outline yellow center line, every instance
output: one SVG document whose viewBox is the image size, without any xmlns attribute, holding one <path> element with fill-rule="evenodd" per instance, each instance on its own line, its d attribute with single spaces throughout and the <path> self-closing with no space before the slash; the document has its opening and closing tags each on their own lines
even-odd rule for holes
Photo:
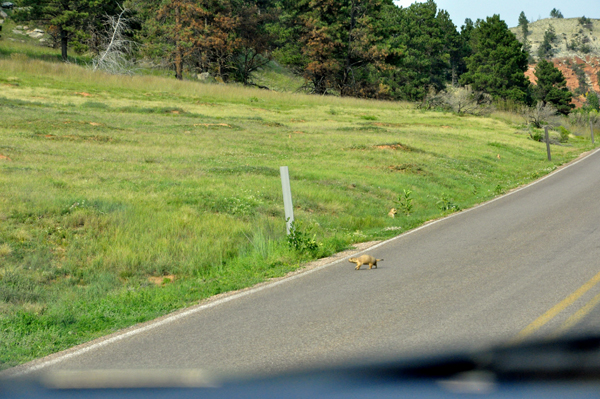
<svg viewBox="0 0 600 399">
<path fill-rule="evenodd" d="M 572 304 L 593 287 L 600 282 L 600 272 L 578 289 L 546 312 L 518 333 L 516 337 L 512 341 L 513 344 L 521 341 L 538 330 L 565 309 Z"/>
<path fill-rule="evenodd" d="M 600 293 L 592 299 L 583 307 L 574 314 L 556 331 L 555 336 L 561 335 L 565 332 L 570 329 L 579 322 L 597 306 L 600 302 Z"/>
</svg>

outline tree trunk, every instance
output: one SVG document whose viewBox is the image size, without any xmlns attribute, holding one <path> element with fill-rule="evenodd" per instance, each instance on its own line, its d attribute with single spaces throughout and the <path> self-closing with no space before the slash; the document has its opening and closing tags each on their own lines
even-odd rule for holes
<svg viewBox="0 0 600 399">
<path fill-rule="evenodd" d="M 175 61 L 176 79 L 183 80 L 182 74 L 183 66 L 183 57 L 179 37 L 180 32 L 176 32 L 177 38 L 175 54 Z M 177 30 L 181 30 L 180 21 L 180 10 L 178 6 L 175 10 L 175 20 L 176 18 L 175 25 Z"/>
<path fill-rule="evenodd" d="M 349 84 L 353 86 L 355 82 L 349 82 L 351 75 L 351 63 L 353 31 L 355 27 L 356 21 L 356 6 L 354 1 L 352 1 L 351 6 L 350 25 L 348 33 L 348 40 L 346 58 L 345 63 L 345 67 L 343 75 L 343 79 L 340 86 L 340 92 L 341 96 L 346 95 L 345 91 L 349 91 L 347 94 L 351 95 L 353 89 L 348 88 Z"/>
<path fill-rule="evenodd" d="M 452 86 L 454 87 L 458 87 L 458 78 L 456 62 L 452 61 L 451 62 L 451 72 Z"/>
<path fill-rule="evenodd" d="M 175 62 L 176 78 L 179 80 L 183 80 L 182 74 L 183 66 L 183 60 L 181 48 L 178 43 L 176 47 Z"/>
<path fill-rule="evenodd" d="M 61 47 L 62 59 L 65 63 L 68 59 L 67 56 L 68 36 L 67 31 L 63 30 L 65 29 L 60 28 Z"/>
</svg>

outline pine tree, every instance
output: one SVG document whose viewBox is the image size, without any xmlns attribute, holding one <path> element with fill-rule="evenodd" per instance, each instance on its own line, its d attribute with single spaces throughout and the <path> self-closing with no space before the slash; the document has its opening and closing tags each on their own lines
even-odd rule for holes
<svg viewBox="0 0 600 399">
<path fill-rule="evenodd" d="M 373 93 L 375 82 L 370 80 L 371 73 L 382 67 L 388 52 L 388 45 L 382 38 L 379 25 L 382 9 L 387 5 L 392 6 L 392 0 L 301 0 L 290 4 L 296 18 L 293 22 L 299 27 L 297 33 L 302 56 L 289 58 L 299 63 L 299 67 L 315 93 L 324 94 L 332 91 L 345 95 L 354 95 L 363 96 L 367 92 Z"/>
<path fill-rule="evenodd" d="M 521 28 L 523 36 L 524 41 L 527 40 L 527 37 L 529 33 L 528 26 L 529 22 L 524 12 L 522 11 L 519 16 L 518 21 L 518 26 Z"/>
<path fill-rule="evenodd" d="M 458 76 L 461 70 L 461 61 L 464 48 L 464 43 L 446 11 L 438 10 L 434 1 L 430 0 L 424 3 L 414 3 L 406 8 L 396 9 L 390 21 L 389 28 L 392 48 L 400 48 L 400 55 L 388 61 L 394 67 L 386 80 L 392 89 L 393 98 L 417 101 L 421 100 L 431 91 L 439 91 L 443 89 L 448 81 L 452 81 L 453 72 Z"/>
<path fill-rule="evenodd" d="M 253 84 L 251 80 L 253 73 L 270 62 L 272 57 L 271 53 L 275 46 L 275 33 L 269 30 L 269 25 L 277 20 L 277 13 L 275 9 L 269 8 L 265 1 L 260 1 L 261 9 L 258 4 L 242 4 L 234 13 L 240 17 L 235 29 L 236 35 L 239 40 L 239 46 L 235 49 L 235 53 L 233 59 L 233 65 L 234 69 L 233 74 L 234 78 L 246 85 Z"/>
<path fill-rule="evenodd" d="M 585 109 L 598 112 L 599 110 L 600 112 L 600 101 L 598 96 L 596 92 L 592 91 L 590 91 L 586 96 L 586 102 L 584 108 Z"/>
<path fill-rule="evenodd" d="M 550 58 L 553 54 L 553 44 L 556 40 L 557 37 L 553 26 L 550 24 L 544 34 L 543 40 L 538 49 L 537 55 L 541 59 Z"/>
<path fill-rule="evenodd" d="M 544 105 L 548 103 L 552 105 L 561 113 L 565 115 L 569 114 L 574 107 L 572 103 L 572 94 L 568 89 L 566 85 L 566 81 L 561 71 L 555 67 L 552 63 L 546 60 L 541 60 L 536 66 L 535 75 L 537 79 L 536 85 L 534 89 L 534 95 L 537 100 L 543 102 Z"/>
<path fill-rule="evenodd" d="M 60 39 L 61 53 L 63 61 L 67 61 L 68 51 L 69 45 L 75 46 L 81 50 L 86 49 L 85 41 L 88 37 L 86 30 L 91 21 L 98 20 L 105 16 L 101 13 L 110 7 L 111 0 L 24 0 L 20 9 L 17 13 L 17 18 L 22 19 L 36 21 L 43 24 L 49 28 L 53 27 L 58 30 Z"/>
<path fill-rule="evenodd" d="M 499 15 L 495 15 L 484 20 L 478 20 L 471 34 L 471 45 L 473 54 L 466 58 L 467 71 L 462 77 L 460 81 L 462 85 L 471 85 L 473 90 L 486 92 L 496 98 L 509 99 L 519 102 L 529 102 L 528 94 L 529 84 L 524 74 L 528 66 L 527 62 L 528 56 L 522 49 L 522 45 L 510 31 L 504 21 L 500 19 Z"/>
<path fill-rule="evenodd" d="M 191 69 L 211 72 L 220 79 L 226 80 L 234 69 L 233 62 L 235 51 L 239 48 L 241 40 L 236 35 L 235 29 L 239 26 L 239 17 L 234 14 L 233 6 L 229 0 L 164 0 L 157 2 L 144 0 L 148 3 L 139 2 L 138 10 L 144 22 L 144 28 L 143 37 L 145 42 L 144 49 L 145 54 L 154 58 L 165 59 L 174 67 L 176 79 L 183 79 L 183 70 L 186 65 Z"/>
<path fill-rule="evenodd" d="M 553 9 L 550 13 L 550 17 L 559 19 L 564 18 L 562 13 L 558 9 L 554 8 Z"/>
<path fill-rule="evenodd" d="M 151 31 L 153 41 L 152 45 L 158 47 L 157 52 L 161 55 L 165 55 L 167 59 L 171 62 L 175 70 L 175 77 L 181 81 L 183 78 L 183 72 L 184 64 L 193 54 L 198 44 L 198 41 L 204 28 L 204 21 L 209 15 L 208 11 L 195 0 L 164 0 L 155 6 L 154 18 L 147 21 Z"/>
</svg>

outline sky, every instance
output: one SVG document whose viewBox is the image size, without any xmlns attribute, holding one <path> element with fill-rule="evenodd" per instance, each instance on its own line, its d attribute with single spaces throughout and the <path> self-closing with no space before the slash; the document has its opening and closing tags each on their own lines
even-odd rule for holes
<svg viewBox="0 0 600 399">
<path fill-rule="evenodd" d="M 600 18 L 600 7 L 598 7 L 597 0 L 503 0 L 435 0 L 438 8 L 448 11 L 453 22 L 459 28 L 463 25 L 466 18 L 471 18 L 474 22 L 479 18 L 484 19 L 495 14 L 499 14 L 509 27 L 514 27 L 518 25 L 518 17 L 522 10 L 530 22 L 540 19 L 548 18 L 551 10 L 555 8 L 561 11 L 565 18 L 572 18 L 584 16 L 591 18 Z M 414 0 L 393 0 L 397 5 L 406 7 L 415 2 Z"/>
</svg>

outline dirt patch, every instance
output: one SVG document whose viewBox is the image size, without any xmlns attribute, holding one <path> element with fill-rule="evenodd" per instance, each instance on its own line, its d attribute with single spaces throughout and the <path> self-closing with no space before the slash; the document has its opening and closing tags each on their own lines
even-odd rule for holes
<svg viewBox="0 0 600 399">
<path fill-rule="evenodd" d="M 370 125 L 381 127 L 402 127 L 407 126 L 407 124 L 393 123 L 375 122 L 374 122 Z"/>
<path fill-rule="evenodd" d="M 0 160 L 12 161 L 12 159 L 7 156 L 0 154 Z"/>
<path fill-rule="evenodd" d="M 374 147 L 380 149 L 384 149 L 399 150 L 409 151 L 411 150 L 407 147 L 399 143 L 395 143 L 397 144 L 385 144 L 377 145 Z"/>
<path fill-rule="evenodd" d="M 167 276 L 153 277 L 155 276 L 148 277 L 148 281 L 156 285 L 162 285 L 168 282 L 172 282 L 175 278 L 175 276 L 173 275 L 165 275 Z"/>
<path fill-rule="evenodd" d="M 452 127 L 447 125 L 443 125 L 439 126 L 429 124 L 419 123 L 396 123 L 376 122 L 373 122 L 368 124 L 372 126 L 383 127 L 403 127 L 420 126 L 438 128 L 451 129 Z"/>
<path fill-rule="evenodd" d="M 206 123 L 201 123 L 199 124 L 194 124 L 194 126 L 212 127 L 213 126 L 229 127 L 230 129 L 231 125 L 224 123 L 218 123 L 214 124 Z"/>
<path fill-rule="evenodd" d="M 73 94 L 85 97 L 90 97 L 91 95 L 90 93 L 84 92 L 77 92 Z"/>
<path fill-rule="evenodd" d="M 424 169 L 420 166 L 415 164 L 401 164 L 399 165 L 392 165 L 388 166 L 388 169 L 392 172 L 400 172 L 407 173 L 420 174 L 424 174 L 426 173 Z"/>
<path fill-rule="evenodd" d="M 62 141 L 60 140 L 73 141 L 81 141 L 104 142 L 114 142 L 113 138 L 106 136 L 102 136 L 94 135 L 90 136 L 78 135 L 61 135 L 61 136 L 50 134 L 35 134 L 34 137 L 42 137 L 51 140 L 55 140 Z"/>
</svg>

